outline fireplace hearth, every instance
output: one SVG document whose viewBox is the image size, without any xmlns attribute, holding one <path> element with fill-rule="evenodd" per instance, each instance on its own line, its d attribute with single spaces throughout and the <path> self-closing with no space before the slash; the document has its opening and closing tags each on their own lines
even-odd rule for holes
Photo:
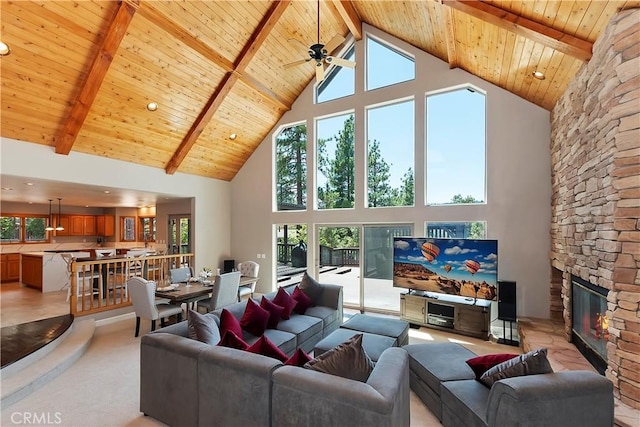
<svg viewBox="0 0 640 427">
<path fill-rule="evenodd" d="M 571 279 L 572 305 L 572 329 L 571 340 L 578 349 L 585 357 L 600 373 L 604 374 L 607 368 L 607 351 L 606 347 L 609 337 L 608 324 L 609 320 L 606 314 L 607 308 L 607 298 L 608 290 L 594 285 L 573 275 Z"/>
</svg>

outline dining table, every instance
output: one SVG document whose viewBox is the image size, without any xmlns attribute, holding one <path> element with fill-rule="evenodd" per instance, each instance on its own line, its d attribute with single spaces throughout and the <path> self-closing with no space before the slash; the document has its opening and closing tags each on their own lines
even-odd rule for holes
<svg viewBox="0 0 640 427">
<path fill-rule="evenodd" d="M 155 294 L 156 298 L 162 298 L 170 300 L 171 303 L 178 304 L 184 303 L 188 304 L 196 302 L 211 293 L 214 281 L 208 282 L 194 281 L 187 283 L 185 282 L 173 284 L 173 289 L 165 289 L 166 287 L 157 288 Z M 259 279 L 255 277 L 241 276 L 240 281 L 240 286 L 252 284 Z"/>
</svg>

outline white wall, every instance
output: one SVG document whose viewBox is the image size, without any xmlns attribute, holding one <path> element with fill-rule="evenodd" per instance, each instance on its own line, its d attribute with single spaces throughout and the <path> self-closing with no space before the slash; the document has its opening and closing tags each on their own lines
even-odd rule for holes
<svg viewBox="0 0 640 427">
<path fill-rule="evenodd" d="M 548 318 L 549 312 L 550 266 L 549 262 L 551 185 L 550 172 L 550 116 L 549 112 L 459 69 L 450 70 L 444 62 L 365 24 L 363 30 L 388 41 L 416 57 L 416 77 L 414 81 L 379 89 L 368 93 L 364 92 L 364 38 L 356 44 L 356 95 L 316 105 L 312 101 L 313 88 L 311 83 L 273 130 L 284 124 L 306 121 L 309 129 L 313 128 L 313 118 L 340 111 L 355 109 L 356 121 L 364 116 L 365 106 L 408 96 L 415 97 L 416 131 L 416 207 L 364 209 L 364 178 L 357 176 L 355 209 L 346 210 L 317 211 L 310 208 L 302 212 L 272 212 L 273 134 L 269 134 L 232 181 L 231 252 L 236 261 L 255 260 L 261 264 L 259 292 L 275 289 L 275 252 L 273 240 L 273 224 L 309 223 L 309 265 L 312 272 L 318 257 L 312 229 L 316 223 L 414 223 L 415 235 L 422 235 L 425 221 L 487 221 L 487 237 L 499 240 L 499 279 L 517 281 L 518 316 Z M 487 203 L 483 205 L 463 206 L 424 206 L 424 123 L 425 93 L 469 83 L 487 93 Z M 360 165 L 356 170 L 363 171 L 364 131 L 356 125 L 356 157 Z M 315 167 L 308 148 L 308 175 L 311 180 Z M 313 192 L 309 187 L 307 206 L 314 206 Z M 256 259 L 257 253 L 266 253 L 266 259 Z"/>
<path fill-rule="evenodd" d="M 220 260 L 230 257 L 230 183 L 218 180 L 178 173 L 169 175 L 163 170 L 81 153 L 72 152 L 67 156 L 55 154 L 53 148 L 39 144 L 23 142 L 3 137 L 0 141 L 1 157 L 0 162 L 2 174 L 67 182 L 161 193 L 191 198 L 192 227 L 196 268 L 198 270 L 205 266 L 211 266 L 213 260 Z M 167 212 L 160 210 L 159 214 L 166 219 Z M 162 226 L 166 234 L 166 225 Z"/>
</svg>

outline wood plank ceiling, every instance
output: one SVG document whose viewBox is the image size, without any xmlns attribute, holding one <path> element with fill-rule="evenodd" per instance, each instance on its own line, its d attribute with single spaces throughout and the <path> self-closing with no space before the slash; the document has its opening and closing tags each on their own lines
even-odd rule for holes
<svg viewBox="0 0 640 427">
<path fill-rule="evenodd" d="M 145 0 L 107 1 L 0 1 L 2 29 L 1 41 L 10 46 L 11 54 L 1 58 L 1 136 L 52 146 L 61 156 L 76 151 L 165 169 L 168 174 L 179 172 L 230 181 L 315 75 L 312 65 L 284 69 L 282 65 L 305 57 L 306 53 L 292 38 L 308 46 L 317 40 L 317 5 L 316 1 L 289 0 L 273 1 L 155 1 Z M 336 34 L 363 38 L 362 23 L 370 24 L 447 62 L 451 68 L 461 68 L 550 111 L 581 65 L 590 58 L 592 46 L 611 17 L 620 9 L 640 6 L 639 1 L 482 1 L 434 0 L 416 1 L 326 0 L 320 1 L 320 39 L 326 42 Z M 546 80 L 537 80 L 530 74 L 537 68 L 545 72 Z M 153 113 L 145 108 L 150 101 L 160 105 Z"/>
</svg>

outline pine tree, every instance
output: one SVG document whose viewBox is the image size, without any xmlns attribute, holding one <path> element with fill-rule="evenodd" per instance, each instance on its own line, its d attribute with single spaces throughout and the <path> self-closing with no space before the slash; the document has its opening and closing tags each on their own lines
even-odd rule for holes
<svg viewBox="0 0 640 427">
<path fill-rule="evenodd" d="M 294 205 L 300 207 L 306 206 L 306 192 L 307 170 L 306 157 L 307 131 L 305 123 L 285 129 L 279 134 L 276 145 L 276 166 L 277 172 L 276 185 L 276 197 L 278 206 L 289 205 Z"/>
</svg>

